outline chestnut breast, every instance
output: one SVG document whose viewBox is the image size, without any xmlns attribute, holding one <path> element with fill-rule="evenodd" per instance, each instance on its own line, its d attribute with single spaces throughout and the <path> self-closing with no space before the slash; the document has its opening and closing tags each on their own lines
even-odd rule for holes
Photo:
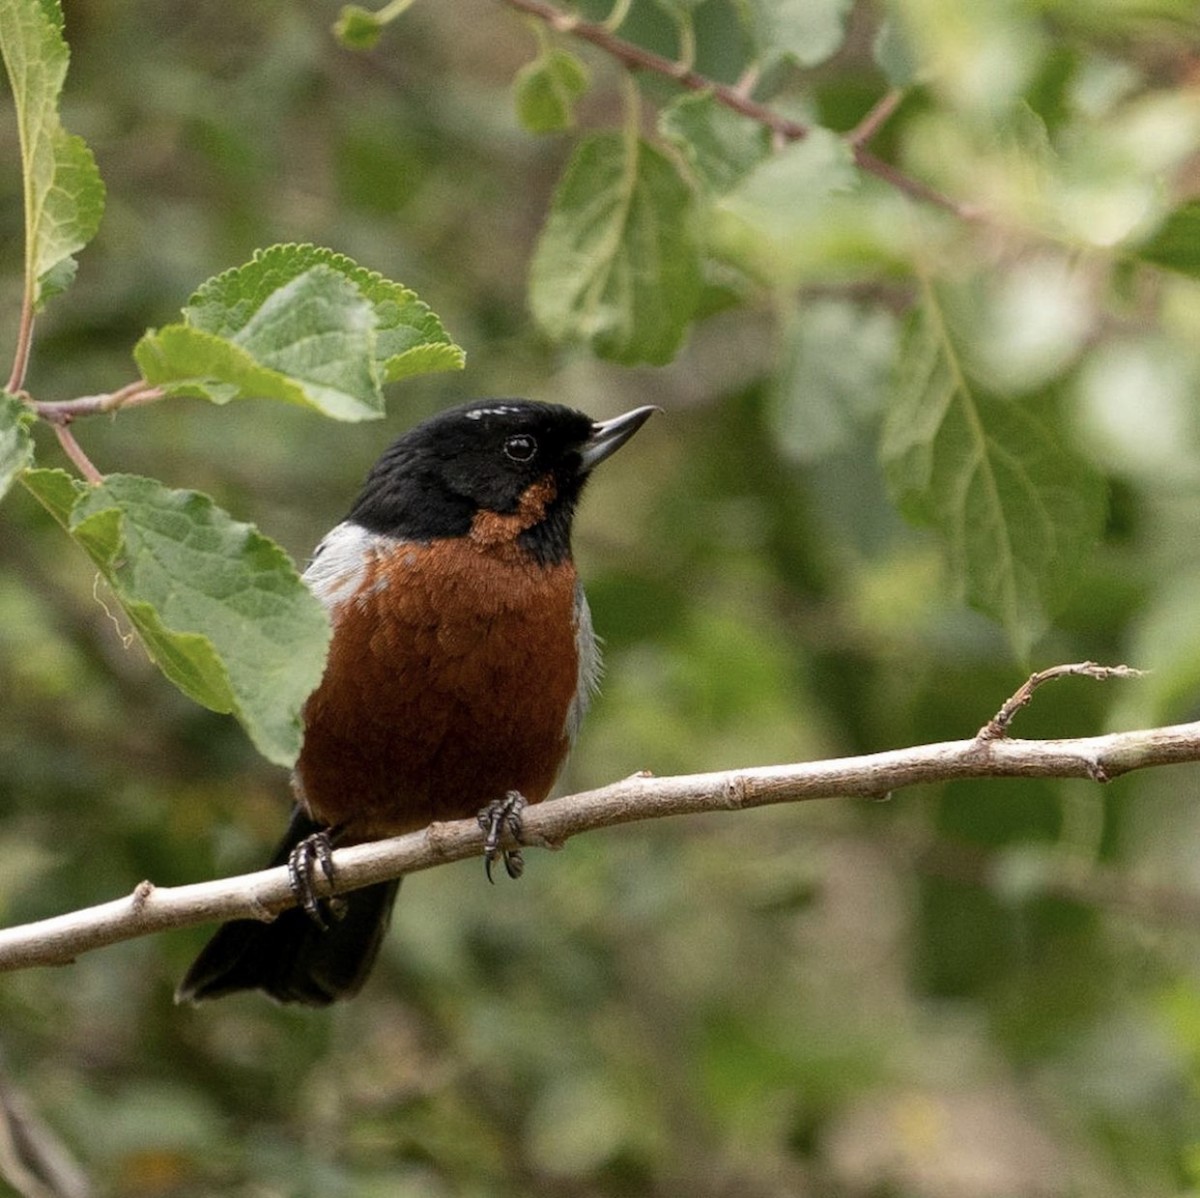
<svg viewBox="0 0 1200 1198">
<path fill-rule="evenodd" d="M 353 541 L 353 570 L 344 569 L 351 555 L 336 548 L 328 560 L 315 559 L 307 577 L 330 609 L 335 633 L 322 683 L 305 706 L 305 740 L 294 778 L 297 795 L 313 817 L 332 826 L 345 825 L 347 840 L 370 839 L 420 828 L 437 819 L 465 818 L 509 790 L 519 790 L 530 803 L 547 797 L 566 754 L 581 682 L 592 670 L 591 660 L 580 663 L 580 626 L 591 636 L 572 561 L 538 565 L 514 541 L 518 521 L 481 513 L 469 536 L 422 543 L 399 541 L 344 524 L 342 536 Z"/>
</svg>

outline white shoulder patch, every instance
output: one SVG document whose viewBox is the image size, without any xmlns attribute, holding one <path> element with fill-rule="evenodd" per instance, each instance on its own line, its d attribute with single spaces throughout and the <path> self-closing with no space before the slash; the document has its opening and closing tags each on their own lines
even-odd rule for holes
<svg viewBox="0 0 1200 1198">
<path fill-rule="evenodd" d="M 352 521 L 344 521 L 333 528 L 318 545 L 303 576 L 304 580 L 316 596 L 327 608 L 331 609 L 353 596 L 362 584 L 369 564 L 376 551 L 387 543 L 387 537 L 371 532 Z"/>
</svg>

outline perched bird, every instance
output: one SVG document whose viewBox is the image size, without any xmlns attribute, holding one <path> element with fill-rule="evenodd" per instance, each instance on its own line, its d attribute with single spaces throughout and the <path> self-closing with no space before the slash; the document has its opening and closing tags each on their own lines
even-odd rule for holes
<svg viewBox="0 0 1200 1198">
<path fill-rule="evenodd" d="M 571 746 L 597 681 L 599 659 L 589 611 L 572 557 L 570 539 L 575 505 L 592 470 L 629 440 L 656 409 L 644 406 L 602 423 L 562 405 L 491 399 L 440 413 L 397 438 L 372 469 L 349 514 L 318 546 L 304 578 L 330 612 L 333 634 L 323 680 L 304 706 L 304 744 L 292 778 L 296 809 L 272 865 L 288 863 L 301 906 L 283 911 L 274 921 L 236 920 L 221 926 L 178 986 L 177 1001 L 199 1001 L 243 990 L 259 990 L 279 1001 L 321 1006 L 357 993 L 373 965 L 389 921 L 399 881 L 371 885 L 323 905 L 312 896 L 312 876 L 317 865 L 328 873 L 330 846 L 379 839 L 480 812 L 488 874 L 498 855 L 514 877 L 520 868 L 519 852 L 499 852 L 505 830 L 518 831 L 520 806 L 546 798 Z"/>
</svg>

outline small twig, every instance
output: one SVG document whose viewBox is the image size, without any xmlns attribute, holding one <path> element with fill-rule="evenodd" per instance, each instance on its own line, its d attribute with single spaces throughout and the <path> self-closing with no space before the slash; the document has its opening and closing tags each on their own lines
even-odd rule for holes
<svg viewBox="0 0 1200 1198">
<path fill-rule="evenodd" d="M 64 401 L 38 401 L 30 399 L 30 405 L 40 418 L 52 424 L 68 424 L 76 418 L 101 414 L 111 414 L 121 409 L 151 403 L 165 398 L 167 392 L 140 379 L 112 392 L 86 396 Z"/>
<path fill-rule="evenodd" d="M 807 137 L 811 126 L 791 118 L 751 98 L 750 92 L 757 73 L 748 72 L 736 85 L 723 84 L 691 68 L 616 36 L 605 24 L 587 21 L 541 0 L 502 0 L 506 5 L 539 19 L 556 31 L 590 43 L 632 71 L 645 70 L 670 78 L 688 90 L 709 92 L 718 103 L 770 129 L 775 147 Z M 888 95 L 875 108 L 874 126 L 863 130 L 863 122 L 845 137 L 859 167 L 910 197 L 935 205 L 966 221 L 980 220 L 984 214 L 978 207 L 957 201 L 868 152 L 864 144 L 897 104 Z"/>
<path fill-rule="evenodd" d="M 616 0 L 615 4 L 603 23 L 608 30 L 615 33 L 626 21 L 633 0 Z"/>
<path fill-rule="evenodd" d="M 95 485 L 103 482 L 103 476 L 91 461 L 76 440 L 69 426 L 69 421 L 60 421 L 53 424 L 54 430 L 61 446 L 69 458 L 87 481 Z"/>
<path fill-rule="evenodd" d="M 856 126 L 845 135 L 846 141 L 853 147 L 857 148 L 868 144 L 887 120 L 892 116 L 904 98 L 904 91 L 894 87 L 886 93 L 868 112 Z"/>
<path fill-rule="evenodd" d="M 12 368 L 6 389 L 11 394 L 16 394 L 23 387 L 31 351 L 34 320 L 34 307 L 32 294 L 27 292 L 23 299 Z"/>
<path fill-rule="evenodd" d="M 998 711 L 977 733 L 977 739 L 988 741 L 1007 737 L 1009 728 L 1018 712 L 1030 703 L 1036 690 L 1046 683 L 1058 678 L 1072 676 L 1088 677 L 1098 680 L 1141 677 L 1145 672 L 1125 665 L 1103 666 L 1091 661 L 1079 663 L 1063 664 L 1033 673 L 1013 695 L 1009 697 Z"/>
<path fill-rule="evenodd" d="M 984 210 L 977 205 L 955 200 L 927 184 L 906 174 L 891 164 L 884 161 L 862 146 L 853 146 L 854 161 L 863 170 L 873 175 L 913 198 L 938 207 L 967 222 L 982 221 L 985 216 Z"/>
<path fill-rule="evenodd" d="M 696 91 L 711 91 L 718 102 L 782 134 L 789 140 L 799 140 L 808 135 L 809 126 L 785 116 L 755 101 L 734 86 L 720 83 L 692 69 L 680 69 L 680 64 L 617 36 L 604 24 L 586 21 L 541 0 L 502 0 L 509 6 L 538 18 L 557 31 L 592 44 L 631 70 L 646 70 L 672 79 L 685 88 Z"/>
</svg>

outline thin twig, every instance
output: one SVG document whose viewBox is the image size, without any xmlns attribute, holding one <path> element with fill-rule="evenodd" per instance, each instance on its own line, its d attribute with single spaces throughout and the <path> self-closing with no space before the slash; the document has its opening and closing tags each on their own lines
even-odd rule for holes
<svg viewBox="0 0 1200 1198">
<path fill-rule="evenodd" d="M 1000 737 L 931 744 L 859 757 L 666 778 L 637 775 L 609 786 L 529 808 L 524 815 L 526 844 L 554 847 L 583 832 L 666 816 L 746 809 L 774 804 L 835 797 L 872 797 L 918 784 L 1003 777 L 1078 778 L 1106 781 L 1133 770 L 1200 760 L 1200 722 L 1174 726 L 1069 740 L 1030 741 Z M 294 904 L 286 869 L 279 868 L 248 875 L 173 888 L 139 886 L 132 896 L 36 923 L 0 931 L 0 971 L 68 961 L 83 952 L 162 930 L 233 918 L 259 918 Z M 431 825 L 427 830 L 392 839 L 340 849 L 333 855 L 340 892 L 480 854 L 483 836 L 476 819 Z"/>
<path fill-rule="evenodd" d="M 110 414 L 122 409 L 151 403 L 163 399 L 167 394 L 164 389 L 149 384 L 140 379 L 113 392 L 86 396 L 64 401 L 30 401 L 32 407 L 39 417 L 50 423 L 69 423 L 76 418 L 100 414 Z"/>
<path fill-rule="evenodd" d="M 646 70 L 669 78 L 688 90 L 710 92 L 716 101 L 771 130 L 775 145 L 804 139 L 812 128 L 752 99 L 749 92 L 757 75 L 749 73 L 735 85 L 728 85 L 701 74 L 685 62 L 677 62 L 616 36 L 606 25 L 584 20 L 541 0 L 502 0 L 506 5 L 539 19 L 558 32 L 590 43 L 631 70 Z M 934 205 L 966 221 L 981 220 L 983 213 L 978 207 L 955 200 L 868 152 L 865 144 L 900 101 L 889 94 L 874 109 L 874 124 L 863 128 L 864 122 L 845 136 L 859 168 L 909 196 Z"/>
<path fill-rule="evenodd" d="M 868 144 L 887 120 L 892 116 L 904 98 L 904 91 L 894 87 L 886 93 L 868 112 L 856 126 L 845 135 L 845 140 L 853 147 L 859 147 Z"/>
<path fill-rule="evenodd" d="M 859 167 L 913 198 L 940 208 L 967 222 L 983 221 L 985 215 L 984 210 L 976 205 L 953 199 L 931 186 L 907 174 L 881 159 L 862 146 L 854 146 L 853 150 L 854 160 Z"/>
<path fill-rule="evenodd" d="M 1102 681 L 1114 678 L 1135 678 L 1144 676 L 1145 672 L 1125 665 L 1103 666 L 1091 661 L 1079 663 L 1062 664 L 1033 673 L 1005 702 L 996 714 L 979 730 L 977 737 L 982 740 L 993 740 L 1006 737 L 1013 720 L 1018 712 L 1030 703 L 1036 690 L 1047 682 L 1064 677 L 1087 677 Z"/>
<path fill-rule="evenodd" d="M 103 476 L 91 461 L 76 440 L 69 426 L 68 420 L 53 423 L 54 430 L 61 446 L 69 458 L 87 481 L 95 485 L 103 482 Z"/>
<path fill-rule="evenodd" d="M 32 294 L 28 291 L 23 299 L 12 368 L 6 389 L 12 395 L 20 391 L 24 384 L 31 350 L 34 320 L 34 306 Z"/>
<path fill-rule="evenodd" d="M 557 31 L 590 43 L 632 70 L 646 70 L 672 79 L 685 88 L 696 91 L 710 91 L 720 103 L 781 134 L 789 140 L 800 140 L 808 134 L 809 126 L 785 116 L 755 101 L 735 87 L 720 83 L 684 65 L 616 36 L 603 24 L 586 21 L 541 0 L 502 0 L 509 6 L 538 18 Z"/>
</svg>

